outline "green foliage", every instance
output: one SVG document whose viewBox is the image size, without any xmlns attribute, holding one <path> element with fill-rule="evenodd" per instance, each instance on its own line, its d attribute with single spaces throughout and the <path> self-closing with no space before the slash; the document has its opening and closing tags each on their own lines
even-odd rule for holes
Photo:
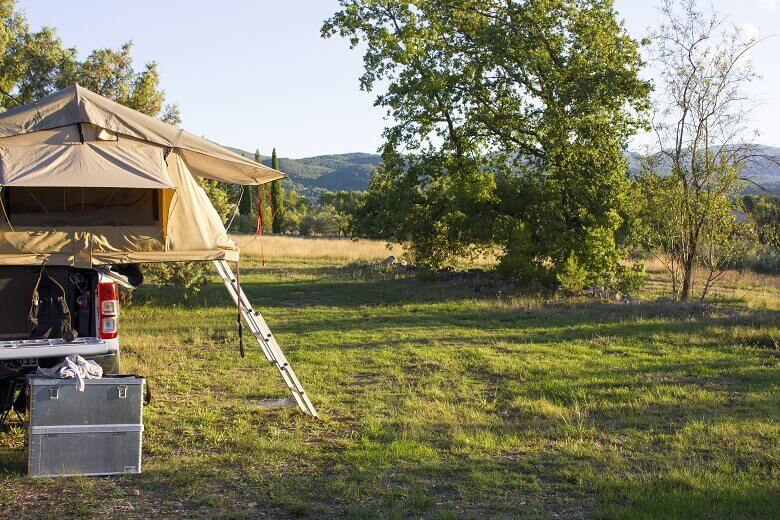
<svg viewBox="0 0 780 520">
<path fill-rule="evenodd" d="M 354 192 L 324 193 L 317 204 L 313 204 L 294 190 L 282 191 L 283 202 L 281 203 L 284 210 L 281 216 L 279 232 L 284 233 L 299 233 L 303 235 L 343 235 L 349 232 L 354 209 L 362 198 L 363 194 Z M 233 227 L 241 225 L 241 220 L 237 219 Z"/>
<path fill-rule="evenodd" d="M 209 179 L 200 179 L 199 184 L 203 189 L 222 220 L 224 224 L 234 211 L 235 206 L 230 202 L 230 198 L 228 194 L 229 185 L 225 183 Z"/>
<path fill-rule="evenodd" d="M 622 293 L 632 296 L 637 296 L 646 284 L 648 276 L 644 265 L 639 262 L 629 267 L 623 265 L 619 266 L 617 273 L 617 279 L 614 287 Z"/>
<path fill-rule="evenodd" d="M 764 194 L 757 196 L 745 196 L 742 201 L 745 213 L 752 222 L 756 229 L 760 243 L 766 245 L 780 248 L 780 197 L 769 194 Z"/>
<path fill-rule="evenodd" d="M 747 196 L 743 198 L 743 208 L 746 216 L 754 228 L 759 245 L 746 253 L 737 263 L 737 268 L 747 268 L 763 273 L 780 274 L 780 198 L 771 194 L 763 194 L 758 196 Z"/>
<path fill-rule="evenodd" d="M 749 269 L 760 273 L 773 274 L 780 274 L 780 249 L 768 246 L 761 246 L 750 251 L 741 259 L 736 263 L 735 267 L 739 269 Z"/>
<path fill-rule="evenodd" d="M 332 206 L 312 207 L 302 218 L 299 227 L 299 232 L 304 235 L 338 235 L 345 226 L 345 220 L 341 214 L 337 213 Z"/>
<path fill-rule="evenodd" d="M 109 49 L 99 49 L 92 52 L 84 62 L 76 63 L 73 77 L 65 79 L 67 83 L 78 83 L 86 88 L 112 99 L 124 105 L 149 115 L 158 115 L 163 107 L 164 93 L 158 89 L 159 81 L 159 76 L 156 62 L 147 63 L 144 69 L 140 72 L 135 72 L 132 65 L 133 60 L 131 55 L 132 43 L 127 42 L 116 51 Z"/>
<path fill-rule="evenodd" d="M 556 280 L 560 283 L 560 288 L 567 292 L 575 294 L 581 293 L 587 283 L 588 274 L 584 267 L 579 263 L 574 255 L 570 255 L 560 271 L 556 275 Z"/>
<path fill-rule="evenodd" d="M 353 231 L 358 235 L 404 242 L 410 255 L 417 263 L 433 268 L 439 268 L 459 257 L 478 252 L 489 246 L 492 232 L 494 180 L 490 173 L 481 169 L 475 160 L 442 155 L 437 157 L 411 156 L 404 157 L 386 147 L 383 162 L 373 176 L 369 190 L 360 205 L 354 210 Z"/>
<path fill-rule="evenodd" d="M 666 1 L 660 6 L 663 20 L 653 37 L 652 53 L 659 71 L 659 100 L 653 119 L 654 132 L 659 142 L 658 152 L 654 157 L 656 164 L 646 165 L 641 187 L 645 192 L 646 205 L 643 216 L 649 232 L 645 233 L 645 247 L 666 263 L 675 297 L 686 301 L 693 293 L 697 266 L 707 270 L 701 294 L 703 300 L 712 283 L 743 254 L 753 232 L 750 224 L 736 219 L 744 184 L 739 179 L 747 165 L 761 155 L 759 147 L 749 144 L 746 116 L 754 108 L 744 90 L 755 77 L 750 61 L 743 58 L 757 42 L 744 36 L 736 27 L 724 28 L 719 14 L 711 8 L 709 12 L 702 11 L 697 0 Z M 670 173 L 666 179 L 657 178 L 664 169 Z"/>
<path fill-rule="evenodd" d="M 206 262 L 182 262 L 178 263 L 166 263 L 144 264 L 143 270 L 146 283 L 176 288 L 182 291 L 182 296 L 186 299 L 194 295 L 199 293 L 208 280 L 210 263 Z"/>
<path fill-rule="evenodd" d="M 573 254 L 592 280 L 613 278 L 620 260 L 616 237 L 623 223 L 628 185 L 622 146 L 642 122 L 636 115 L 646 108 L 649 85 L 636 76 L 642 64 L 637 45 L 618 22 L 611 1 L 531 0 L 522 3 L 493 0 L 390 0 L 341 0 L 342 9 L 323 24 L 323 36 L 342 35 L 355 47 L 362 41 L 366 47 L 361 87 L 369 91 L 380 81 L 388 83 L 388 89 L 377 97 L 377 104 L 386 107 L 396 123 L 385 131 L 387 143 L 383 166 L 375 173 L 355 228 L 363 234 L 404 241 L 420 263 L 435 267 L 499 244 L 503 251 L 502 268 L 516 275 L 533 277 L 551 283 Z M 402 148 L 406 153 L 404 161 L 392 152 Z"/>
<path fill-rule="evenodd" d="M 281 180 L 271 182 L 270 191 L 270 203 L 272 211 L 272 231 L 275 233 L 281 233 L 283 229 L 284 215 L 284 193 Z M 279 171 L 279 163 L 276 152 L 274 147 L 272 154 L 272 168 Z"/>
<path fill-rule="evenodd" d="M 251 217 L 250 219 L 246 219 L 247 221 L 251 220 L 256 223 L 257 209 L 258 187 L 249 185 L 247 186 L 241 186 L 240 191 L 239 214 L 243 216 Z M 262 163 L 262 157 L 259 152 L 259 150 L 256 150 L 254 160 L 259 163 Z"/>
<path fill-rule="evenodd" d="M 176 126 L 180 126 L 182 122 L 180 109 L 177 103 L 165 105 L 163 112 L 159 117 L 160 120 L 171 125 Z"/>
<path fill-rule="evenodd" d="M 336 234 L 346 235 L 352 233 L 357 211 L 366 199 L 366 192 L 350 191 L 340 191 L 335 193 L 331 192 L 327 192 L 322 194 L 319 199 L 319 207 L 330 207 L 339 216 L 339 228 Z"/>
<path fill-rule="evenodd" d="M 647 252 L 664 263 L 670 278 L 673 296 L 687 300 L 685 279 L 692 274 L 692 267 L 701 266 L 707 271 L 707 279 L 703 280 L 702 297 L 706 296 L 710 283 L 722 275 L 725 270 L 736 266 L 737 261 L 755 245 L 755 234 L 750 219 L 740 220 L 737 215 L 741 207 L 740 193 L 745 185 L 739 180 L 738 166 L 724 159 L 716 163 L 712 161 L 707 168 L 706 182 L 698 183 L 692 189 L 690 177 L 681 170 L 665 177 L 653 172 L 651 164 L 637 180 L 637 188 L 643 195 L 635 228 L 635 238 Z M 694 288 L 692 284 L 688 286 L 689 293 Z"/>
<path fill-rule="evenodd" d="M 249 185 L 245 186 L 241 186 L 239 190 L 240 194 L 239 207 L 239 215 L 243 216 L 252 217 L 252 219 L 256 220 L 258 190 L 256 186 Z"/>
<path fill-rule="evenodd" d="M 301 223 L 309 208 L 306 198 L 298 193 L 294 190 L 290 190 L 283 193 L 284 200 L 283 205 L 285 209 L 282 222 L 282 232 L 292 233 L 300 230 Z"/>
</svg>

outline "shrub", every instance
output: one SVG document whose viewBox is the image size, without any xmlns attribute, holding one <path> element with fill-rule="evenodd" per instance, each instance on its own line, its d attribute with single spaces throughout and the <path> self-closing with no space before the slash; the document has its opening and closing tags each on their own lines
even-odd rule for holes
<svg viewBox="0 0 780 520">
<path fill-rule="evenodd" d="M 255 215 L 247 215 L 237 214 L 235 216 L 230 224 L 229 233 L 250 233 L 254 234 L 256 232 L 258 223 Z"/>
<path fill-rule="evenodd" d="M 780 274 L 780 249 L 767 245 L 758 248 L 738 261 L 735 266 L 738 269 L 750 269 L 757 272 L 767 274 Z"/>
<path fill-rule="evenodd" d="M 584 289 L 587 282 L 588 273 L 585 269 L 577 260 L 574 255 L 570 255 L 567 260 L 562 270 L 555 276 L 560 285 L 560 289 L 574 294 L 579 293 Z"/>
<path fill-rule="evenodd" d="M 644 264 L 637 263 L 630 267 L 621 265 L 618 269 L 617 278 L 614 288 L 625 294 L 634 295 L 640 291 L 644 286 L 647 280 L 647 275 Z"/>
<path fill-rule="evenodd" d="M 182 262 L 178 263 L 167 263 L 147 264 L 143 266 L 144 277 L 147 283 L 183 288 L 184 299 L 188 299 L 191 295 L 197 294 L 207 282 L 210 265 L 210 262 Z"/>
</svg>

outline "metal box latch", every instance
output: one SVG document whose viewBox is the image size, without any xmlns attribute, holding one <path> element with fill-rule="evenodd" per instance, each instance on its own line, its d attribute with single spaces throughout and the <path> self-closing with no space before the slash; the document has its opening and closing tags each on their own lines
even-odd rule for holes
<svg viewBox="0 0 780 520">
<path fill-rule="evenodd" d="M 119 399 L 123 399 L 127 398 L 127 386 L 123 385 L 119 385 L 118 387 L 117 385 L 118 393 L 118 397 Z"/>
<path fill-rule="evenodd" d="M 59 397 L 59 388 L 56 386 L 49 386 L 49 398 L 53 400 L 57 400 Z"/>
</svg>

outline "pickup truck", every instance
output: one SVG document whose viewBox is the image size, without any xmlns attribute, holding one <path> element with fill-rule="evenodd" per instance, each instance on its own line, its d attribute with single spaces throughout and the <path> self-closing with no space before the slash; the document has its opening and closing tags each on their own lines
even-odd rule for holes
<svg viewBox="0 0 780 520">
<path fill-rule="evenodd" d="M 62 361 L 65 356 L 78 354 L 101 365 L 106 373 L 120 373 L 119 339 L 118 334 L 119 307 L 118 288 L 108 270 L 80 269 L 64 266 L 47 266 L 46 270 L 65 290 L 73 329 L 78 335 L 71 342 L 61 338 L 30 339 L 29 314 L 32 302 L 32 295 L 41 267 L 19 266 L 0 266 L 0 424 L 12 407 L 23 384 L 25 374 L 36 370 L 38 366 L 51 367 Z"/>
</svg>

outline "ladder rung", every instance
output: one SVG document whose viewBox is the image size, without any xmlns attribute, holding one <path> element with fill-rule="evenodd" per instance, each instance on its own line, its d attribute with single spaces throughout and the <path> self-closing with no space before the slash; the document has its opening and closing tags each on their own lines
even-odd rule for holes
<svg viewBox="0 0 780 520">
<path fill-rule="evenodd" d="M 231 297 L 239 308 L 243 317 L 259 344 L 265 356 L 269 363 L 276 366 L 279 371 L 283 381 L 293 396 L 300 409 L 314 417 L 318 416 L 317 412 L 275 339 L 261 313 L 253 308 L 246 295 L 240 287 L 236 287 L 238 281 L 227 262 L 223 260 L 215 260 L 213 262 Z"/>
</svg>

